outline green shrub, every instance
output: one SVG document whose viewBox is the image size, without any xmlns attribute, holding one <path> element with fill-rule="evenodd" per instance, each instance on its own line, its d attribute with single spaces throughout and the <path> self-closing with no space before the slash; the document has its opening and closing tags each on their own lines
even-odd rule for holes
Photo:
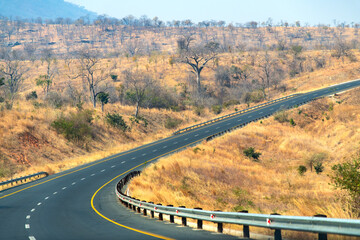
<svg viewBox="0 0 360 240">
<path fill-rule="evenodd" d="M 255 152 L 255 149 L 252 147 L 250 147 L 248 148 L 243 151 L 244 155 L 248 157 L 253 159 L 254 161 L 258 161 L 261 154 L 260 152 Z"/>
<path fill-rule="evenodd" d="M 307 170 L 306 166 L 302 165 L 300 165 L 297 170 L 298 170 L 299 175 L 303 176 L 304 174 Z"/>
<path fill-rule="evenodd" d="M 171 118 L 167 118 L 165 122 L 165 127 L 168 129 L 172 129 L 177 128 L 177 127 L 182 121 L 181 119 Z"/>
<path fill-rule="evenodd" d="M 292 126 L 295 126 L 296 124 L 293 119 L 292 117 L 290 120 L 291 121 L 289 121 Z"/>
<path fill-rule="evenodd" d="M 261 91 L 255 91 L 253 92 L 247 92 L 244 96 L 244 101 L 249 104 L 249 103 L 254 102 L 252 103 L 257 103 L 263 101 L 265 98 L 264 93 Z"/>
<path fill-rule="evenodd" d="M 281 123 L 288 122 L 289 122 L 288 118 L 288 114 L 287 112 L 283 110 L 284 111 L 280 111 L 276 113 L 275 112 L 274 119 L 277 121 Z"/>
<path fill-rule="evenodd" d="M 222 106 L 220 105 L 213 105 L 212 107 L 212 111 L 216 114 L 220 114 L 222 111 Z"/>
<path fill-rule="evenodd" d="M 73 113 L 66 117 L 62 116 L 58 117 L 51 125 L 58 133 L 64 135 L 64 137 L 70 141 L 77 142 L 82 142 L 90 138 L 94 138 L 93 129 L 91 123 L 93 119 L 92 114 L 94 113 L 89 110 L 84 110 L 84 111 Z"/>
<path fill-rule="evenodd" d="M 313 166 L 315 169 L 315 165 L 319 166 L 323 164 L 321 163 L 327 158 L 327 154 L 322 152 L 318 153 L 316 153 L 310 156 L 307 160 L 307 164 L 310 168 L 311 172 L 313 170 Z"/>
<path fill-rule="evenodd" d="M 240 101 L 236 100 L 230 100 L 225 102 L 224 101 L 223 105 L 226 109 L 227 108 L 230 106 L 240 104 Z"/>
<path fill-rule="evenodd" d="M 118 75 L 115 74 L 111 74 L 110 76 L 113 81 L 116 82 L 118 78 Z"/>
<path fill-rule="evenodd" d="M 314 166 L 315 171 L 318 175 L 319 174 L 324 171 L 324 167 L 322 162 L 317 162 Z"/>
<path fill-rule="evenodd" d="M 113 127 L 117 128 L 118 129 L 123 131 L 124 133 L 128 128 L 128 127 L 122 117 L 122 116 L 117 113 L 108 113 L 105 118 L 107 123 Z"/>
<path fill-rule="evenodd" d="M 31 100 L 39 98 L 38 97 L 36 91 L 32 91 L 32 92 L 26 95 L 26 100 Z"/>
<path fill-rule="evenodd" d="M 130 117 L 130 120 L 132 124 L 135 123 L 139 124 L 141 120 L 142 122 L 143 120 L 144 126 L 145 127 L 149 126 L 148 125 L 148 123 L 147 119 L 143 118 L 145 117 L 139 116 L 137 118 L 133 117 Z"/>
<path fill-rule="evenodd" d="M 204 106 L 194 106 L 193 110 L 196 115 L 201 116 L 204 112 Z"/>
<path fill-rule="evenodd" d="M 350 198 L 350 202 L 352 209 L 353 213 L 358 217 L 360 217 L 360 157 L 356 157 L 353 161 L 349 161 L 341 164 L 334 165 L 332 168 L 333 173 L 330 177 L 335 187 L 341 189 L 346 190 L 349 194 Z"/>
</svg>

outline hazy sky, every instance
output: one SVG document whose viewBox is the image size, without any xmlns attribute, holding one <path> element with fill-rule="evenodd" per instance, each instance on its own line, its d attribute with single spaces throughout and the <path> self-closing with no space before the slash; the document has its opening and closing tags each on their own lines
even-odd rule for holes
<svg viewBox="0 0 360 240">
<path fill-rule="evenodd" d="M 175 1 L 169 0 L 72 0 L 65 0 L 85 7 L 89 10 L 110 16 L 120 18 L 130 15 L 137 17 L 147 15 L 150 19 L 157 15 L 162 21 L 190 19 L 195 22 L 206 20 L 223 20 L 229 23 L 244 23 L 252 20 L 259 21 L 265 21 L 270 17 L 276 22 L 283 20 L 292 23 L 298 20 L 302 23 L 317 24 L 319 23 L 332 24 L 335 18 L 338 22 L 360 22 L 360 0 L 259 0 L 179 0 Z"/>
</svg>

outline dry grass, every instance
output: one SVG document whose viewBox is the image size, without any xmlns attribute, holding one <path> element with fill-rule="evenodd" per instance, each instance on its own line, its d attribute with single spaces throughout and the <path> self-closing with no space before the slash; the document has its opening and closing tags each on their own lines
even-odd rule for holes
<svg viewBox="0 0 360 240">
<path fill-rule="evenodd" d="M 141 175 L 132 181 L 130 187 L 130 192 L 133 197 L 165 205 L 170 204 L 177 206 L 184 205 L 189 208 L 200 207 L 211 210 L 236 211 L 246 209 L 253 213 L 279 213 L 283 215 L 295 215 L 312 216 L 316 214 L 324 214 L 329 217 L 342 218 L 352 218 L 351 214 L 343 201 L 344 192 L 336 190 L 330 184 L 331 166 L 350 158 L 357 153 L 360 141 L 360 98 L 360 90 L 356 89 L 332 99 L 323 99 L 289 111 L 289 118 L 293 118 L 297 125 L 293 127 L 288 123 L 279 123 L 272 117 L 260 123 L 253 123 L 244 128 L 240 129 L 209 142 L 205 142 L 194 148 L 190 148 L 184 151 L 162 159 L 146 168 Z M 312 154 L 323 153 L 327 156 L 323 163 L 325 167 L 324 173 L 317 174 L 308 167 L 308 160 Z M 243 155 L 243 149 L 253 147 L 262 154 L 259 162 L 255 162 Z M 304 176 L 300 176 L 297 171 L 298 165 L 306 165 L 308 169 Z M 335 103 L 341 101 L 341 104 Z"/>
<path fill-rule="evenodd" d="M 124 116 L 124 118 L 128 125 L 132 125 L 131 131 L 124 133 L 108 126 L 105 122 L 104 118 L 105 114 L 100 111 L 94 111 L 94 117 L 93 126 L 96 133 L 96 140 L 79 144 L 69 142 L 62 136 L 57 134 L 50 125 L 60 115 L 75 111 L 76 110 L 69 107 L 61 109 L 53 109 L 49 107 L 35 107 L 29 102 L 25 102 L 15 105 L 12 111 L 5 110 L 0 113 L 0 134 L 2 137 L 0 141 L 0 152 L 2 157 L 6 158 L 6 162 L 13 166 L 14 177 L 45 170 L 51 173 L 60 171 L 116 153 L 171 135 L 172 131 L 164 127 L 166 116 L 175 117 L 182 120 L 185 124 L 194 119 L 201 119 L 189 111 L 185 113 L 175 113 L 166 110 L 144 109 L 141 111 L 143 117 L 148 120 L 149 124 L 146 128 L 143 123 L 137 124 L 131 124 L 129 119 L 133 113 L 134 107 L 110 105 L 106 108 L 111 112 L 117 112 Z"/>
</svg>

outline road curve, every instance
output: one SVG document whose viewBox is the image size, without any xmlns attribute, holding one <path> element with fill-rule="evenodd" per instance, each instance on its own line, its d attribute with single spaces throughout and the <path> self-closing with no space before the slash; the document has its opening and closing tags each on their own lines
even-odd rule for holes
<svg viewBox="0 0 360 240">
<path fill-rule="evenodd" d="M 129 171 L 143 168 L 149 162 L 171 153 L 195 144 L 210 136 L 224 131 L 231 128 L 272 114 L 280 110 L 303 104 L 313 99 L 360 86 L 360 80 L 357 80 L 310 92 L 272 104 L 205 126 L 151 143 L 132 150 L 114 155 L 40 180 L 0 192 L 0 239 L 101 239 L 236 239 L 231 236 L 214 234 L 204 231 L 194 231 L 189 228 L 152 220 L 133 213 L 121 206 L 115 196 L 114 189 L 120 178 Z"/>
</svg>

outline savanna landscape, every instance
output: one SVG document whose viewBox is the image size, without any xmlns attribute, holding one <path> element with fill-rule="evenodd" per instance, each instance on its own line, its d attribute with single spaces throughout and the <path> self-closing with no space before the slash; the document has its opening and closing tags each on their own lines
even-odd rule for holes
<svg viewBox="0 0 360 240">
<path fill-rule="evenodd" d="M 359 24 L 302 26 L 301 22 L 290 23 L 286 22 L 275 23 L 270 19 L 260 23 L 253 21 L 242 24 L 227 24 L 223 21 L 205 21 L 195 24 L 191 20 L 164 22 L 157 18 L 135 18 L 130 16 L 119 19 L 100 16 L 92 21 L 83 17 L 73 21 L 67 19 L 41 20 L 0 19 L 0 181 L 43 171 L 53 174 L 170 136 L 179 129 L 291 94 L 304 92 L 360 78 Z M 152 202 L 212 210 L 235 211 L 247 210 L 252 213 L 278 213 L 284 215 L 309 216 L 323 214 L 333 218 L 360 218 L 359 186 L 346 185 L 346 167 L 353 169 L 352 182 L 359 185 L 360 105 L 360 89 L 353 89 L 346 92 L 319 99 L 293 109 L 279 112 L 268 118 L 161 159 L 146 166 L 141 175 L 130 182 L 129 191 L 133 197 Z M 284 236 L 301 239 L 308 235 L 290 233 Z M 268 235 L 268 230 L 255 230 Z"/>
</svg>

